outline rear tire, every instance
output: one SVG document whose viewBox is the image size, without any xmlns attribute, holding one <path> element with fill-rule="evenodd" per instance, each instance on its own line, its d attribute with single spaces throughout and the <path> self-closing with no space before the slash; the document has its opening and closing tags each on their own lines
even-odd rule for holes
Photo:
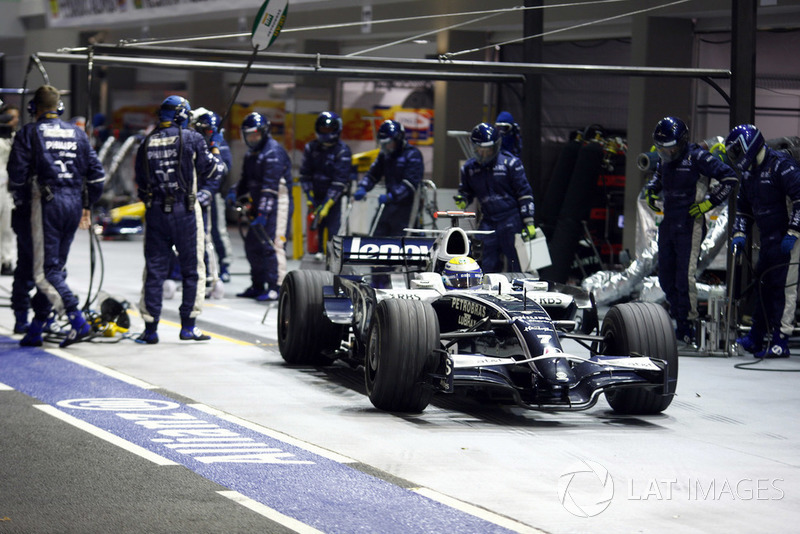
<svg viewBox="0 0 800 534">
<path fill-rule="evenodd" d="M 280 290 L 278 312 L 278 339 L 281 356 L 287 363 L 300 365 L 307 364 L 313 365 L 330 363 L 331 359 L 325 356 L 326 352 L 331 353 L 339 348 L 345 332 L 345 327 L 331 322 L 324 314 L 323 293 L 323 286 L 333 285 L 333 274 L 327 271 L 295 270 L 287 273 Z"/>
<path fill-rule="evenodd" d="M 439 345 L 440 330 L 437 316 L 430 305 L 421 301 L 396 299 L 386 299 L 378 304 L 368 340 L 366 357 L 364 361 L 366 389 L 371 402 L 377 408 L 386 411 L 420 413 L 427 407 L 433 394 L 433 388 L 422 383 L 423 374 L 430 356 Z"/>
<path fill-rule="evenodd" d="M 678 359 L 677 346 L 671 320 L 664 308 L 653 303 L 634 302 L 613 306 L 605 316 L 602 327 L 605 349 L 604 353 L 611 355 L 626 355 L 634 353 L 665 360 L 668 365 L 667 369 L 671 392 L 675 391 L 678 374 Z M 663 394 L 661 388 L 647 387 L 628 387 L 606 392 L 605 396 L 612 409 L 617 412 L 627 414 L 657 414 L 666 409 L 672 401 L 673 395 Z"/>
</svg>

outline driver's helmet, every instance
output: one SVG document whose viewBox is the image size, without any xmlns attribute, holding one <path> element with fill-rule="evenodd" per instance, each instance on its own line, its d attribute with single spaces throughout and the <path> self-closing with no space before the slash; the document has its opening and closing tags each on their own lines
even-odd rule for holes
<svg viewBox="0 0 800 534">
<path fill-rule="evenodd" d="M 660 158 L 663 163 L 669 163 L 678 160 L 682 158 L 688 145 L 688 138 L 689 134 L 687 125 L 680 119 L 673 117 L 665 117 L 658 122 L 653 133 L 653 139 L 656 150 Z"/>
<path fill-rule="evenodd" d="M 455 256 L 446 263 L 443 269 L 442 276 L 444 285 L 448 289 L 464 289 L 474 287 L 481 284 L 483 273 L 479 265 L 473 258 L 466 256 Z"/>
</svg>

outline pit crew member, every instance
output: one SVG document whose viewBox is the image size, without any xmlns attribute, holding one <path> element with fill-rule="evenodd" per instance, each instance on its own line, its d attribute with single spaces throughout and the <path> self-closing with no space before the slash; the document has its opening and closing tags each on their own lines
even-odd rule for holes
<svg viewBox="0 0 800 534">
<path fill-rule="evenodd" d="M 307 198 L 309 210 L 314 210 L 316 227 L 322 238 L 323 247 L 327 247 L 327 240 L 338 233 L 340 225 L 341 197 L 348 192 L 352 172 L 352 151 L 340 138 L 343 126 L 341 117 L 334 112 L 324 111 L 316 118 L 315 127 L 316 138 L 305 145 L 300 170 L 300 185 Z"/>
<path fill-rule="evenodd" d="M 401 236 L 404 228 L 409 225 L 416 193 L 424 175 L 424 162 L 421 152 L 414 146 L 410 145 L 406 139 L 404 127 L 398 122 L 393 120 L 386 120 L 380 125 L 377 136 L 380 147 L 380 153 L 367 172 L 358 183 L 358 187 L 353 196 L 353 200 L 362 200 L 381 178 L 385 179 L 386 193 L 380 195 L 378 201 L 383 207 L 373 233 L 374 236 Z"/>
<path fill-rule="evenodd" d="M 203 208 L 209 205 L 223 175 L 224 166 L 217 157 L 219 151 L 216 146 L 210 151 L 203 137 L 191 128 L 187 128 L 191 110 L 189 102 L 181 96 L 171 95 L 163 101 L 158 112 L 159 123 L 153 131 L 147 135 L 138 149 L 135 166 L 135 176 L 139 197 L 146 205 L 144 246 L 145 262 L 144 282 L 140 304 L 141 313 L 145 323 L 145 330 L 136 341 L 153 345 L 159 341 L 157 330 L 162 308 L 163 284 L 169 273 L 174 247 L 177 253 L 182 279 L 182 301 L 179 307 L 181 323 L 179 339 L 201 341 L 210 339 L 195 324 L 205 299 L 204 233 L 202 215 Z"/>
<path fill-rule="evenodd" d="M 681 119 L 673 117 L 665 117 L 658 122 L 653 133 L 653 139 L 659 158 L 653 177 L 646 186 L 645 195 L 649 208 L 659 211 L 656 201 L 663 196 L 663 220 L 660 225 L 658 239 L 658 274 L 660 284 L 670 308 L 670 314 L 676 322 L 676 339 L 691 345 L 695 339 L 693 322 L 697 317 L 697 294 L 695 277 L 700 247 L 706 231 L 704 214 L 724 201 L 736 185 L 737 179 L 735 171 L 699 145 L 689 142 L 689 129 Z M 710 182 L 713 178 L 718 183 L 712 187 Z"/>
<path fill-rule="evenodd" d="M 482 214 L 479 230 L 494 230 L 491 234 L 479 236 L 483 244 L 481 261 L 485 272 L 498 272 L 503 270 L 502 253 L 508 262 L 507 271 L 520 271 L 521 267 L 515 247 L 515 234 L 520 233 L 526 242 L 535 237 L 533 193 L 520 159 L 500 148 L 501 140 L 498 130 L 488 123 L 480 123 L 473 128 L 470 137 L 475 155 L 461 167 L 458 193 L 454 198 L 457 208 L 465 209 L 476 197 L 481 206 Z"/>
<path fill-rule="evenodd" d="M 103 168 L 85 132 L 76 126 L 60 119 L 64 107 L 57 89 L 49 84 L 38 88 L 28 106 L 28 112 L 35 118 L 34 122 L 25 125 L 15 137 L 7 168 L 9 175 L 9 190 L 22 201 L 30 198 L 30 217 L 18 237 L 43 246 L 32 246 L 32 274 L 38 290 L 46 296 L 46 300 L 37 296 L 33 300 L 34 317 L 20 343 L 24 346 L 40 346 L 42 342 L 42 331 L 52 308 L 59 314 L 66 312 L 72 328 L 60 345 L 65 347 L 89 335 L 91 328 L 78 308 L 79 300 L 66 283 L 66 263 L 74 236 L 84 215 L 102 194 L 105 175 Z"/>
<path fill-rule="evenodd" d="M 800 167 L 790 156 L 766 146 L 762 133 L 752 124 L 742 124 L 733 128 L 725 141 L 727 155 L 734 166 L 742 173 L 741 185 L 737 199 L 737 211 L 731 245 L 735 255 L 742 252 L 753 222 L 760 228 L 760 250 L 755 273 L 757 295 L 751 331 L 735 341 L 746 351 L 753 353 L 758 358 L 789 357 L 788 337 L 792 333 L 797 291 L 797 263 L 800 258 L 800 248 L 796 244 L 800 231 Z M 770 336 L 765 348 L 765 336 Z"/>
<path fill-rule="evenodd" d="M 241 126 L 242 137 L 249 149 L 243 161 L 242 174 L 236 190 L 237 197 L 248 196 L 252 199 L 250 216 L 252 220 L 245 239 L 245 252 L 250 266 L 251 286 L 236 296 L 263 301 L 277 300 L 278 291 L 286 272 L 285 245 L 289 219 L 292 207 L 289 189 L 292 185 L 291 161 L 285 149 L 270 134 L 270 122 L 268 118 L 254 111 L 244 119 Z"/>
</svg>

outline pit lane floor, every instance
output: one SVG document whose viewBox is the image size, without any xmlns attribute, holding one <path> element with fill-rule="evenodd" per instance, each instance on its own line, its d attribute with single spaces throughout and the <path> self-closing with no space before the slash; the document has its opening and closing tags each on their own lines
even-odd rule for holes
<svg viewBox="0 0 800 534">
<path fill-rule="evenodd" d="M 482 404 L 459 396 L 439 396 L 422 415 L 394 415 L 376 411 L 365 396 L 361 371 L 339 364 L 323 368 L 285 366 L 278 352 L 275 332 L 277 311 L 261 303 L 232 297 L 248 285 L 247 264 L 237 235 L 235 241 L 234 276 L 222 300 L 208 300 L 198 324 L 215 337 L 204 343 L 178 341 L 177 299 L 166 301 L 158 345 L 144 346 L 129 341 L 80 343 L 62 350 L 17 349 L 11 310 L 0 307 L 0 411 L 0 532 L 554 532 L 723 532 L 790 531 L 800 518 L 800 464 L 797 374 L 778 370 L 800 371 L 799 357 L 761 362 L 746 370 L 733 365 L 753 362 L 749 355 L 730 358 L 681 357 L 677 398 L 663 415 L 644 417 L 615 416 L 603 399 L 586 412 L 550 414 Z M 141 240 L 102 242 L 105 265 L 104 292 L 137 304 L 143 263 Z M 89 283 L 88 237 L 80 232 L 72 249 L 68 281 L 84 300 Z M 1 277 L 0 296 L 7 295 L 12 278 Z M 132 332 L 142 331 L 142 320 L 132 312 Z M 196 426 L 209 434 L 179 434 Z M 209 435 L 225 442 L 222 449 Z"/>
</svg>

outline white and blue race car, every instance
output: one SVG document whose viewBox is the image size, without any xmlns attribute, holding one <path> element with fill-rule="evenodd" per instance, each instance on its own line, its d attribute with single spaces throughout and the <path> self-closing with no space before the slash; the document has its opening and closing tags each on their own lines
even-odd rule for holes
<svg viewBox="0 0 800 534">
<path fill-rule="evenodd" d="M 656 304 L 637 302 L 610 307 L 600 328 L 593 299 L 579 288 L 548 282 L 526 273 L 485 273 L 481 286 L 463 290 L 445 289 L 440 267 L 454 256 L 470 255 L 470 233 L 456 225 L 433 236 L 386 238 L 348 236 L 335 238 L 328 246 L 328 270 L 297 270 L 287 273 L 280 292 L 278 310 L 278 335 L 280 352 L 286 363 L 324 365 L 339 359 L 363 367 L 368 396 L 375 407 L 391 412 L 422 412 L 436 393 L 468 392 L 482 398 L 538 410 L 581 410 L 593 407 L 602 393 L 614 411 L 629 414 L 658 414 L 668 407 L 676 390 L 678 371 L 677 347 L 672 324 L 666 311 Z M 380 276 L 391 283 L 375 284 L 379 276 L 367 269 L 381 269 Z M 562 340 L 575 340 L 569 345 L 582 349 L 565 351 Z M 457 224 L 464 212 L 446 212 Z"/>
</svg>

